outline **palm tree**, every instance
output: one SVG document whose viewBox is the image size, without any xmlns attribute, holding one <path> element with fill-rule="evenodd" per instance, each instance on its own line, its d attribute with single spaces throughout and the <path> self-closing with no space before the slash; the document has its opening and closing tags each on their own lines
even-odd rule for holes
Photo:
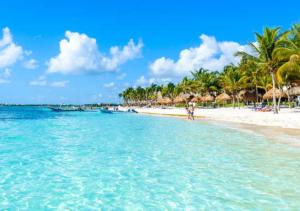
<svg viewBox="0 0 300 211">
<path fill-rule="evenodd" d="M 195 85 L 196 91 L 200 92 L 201 95 L 206 94 L 215 91 L 215 92 L 218 91 L 219 87 L 218 79 L 219 73 L 217 72 L 212 72 L 208 70 L 201 68 L 197 71 L 192 72 L 193 79 L 195 82 L 194 87 Z"/>
<path fill-rule="evenodd" d="M 272 80 L 270 76 L 269 75 L 266 75 L 259 77 L 257 83 L 258 88 L 262 89 L 266 92 L 272 88 Z"/>
<path fill-rule="evenodd" d="M 256 102 L 254 102 L 254 106 L 259 100 L 258 99 L 258 81 L 262 75 L 260 69 L 258 68 L 256 63 L 252 60 L 247 59 L 245 56 L 241 58 L 241 61 L 238 67 L 240 71 L 244 72 L 248 79 L 247 87 L 250 91 L 255 90 L 255 92 Z"/>
<path fill-rule="evenodd" d="M 270 74 L 272 79 L 273 95 L 273 103 L 274 113 L 278 113 L 278 109 L 276 105 L 276 97 L 275 93 L 276 89 L 276 78 L 275 76 L 279 66 L 278 61 L 274 56 L 274 52 L 276 49 L 280 40 L 288 33 L 286 32 L 282 33 L 278 32 L 280 31 L 280 27 L 276 27 L 278 28 L 265 28 L 263 34 L 261 34 L 255 33 L 256 39 L 256 43 L 251 43 L 249 44 L 253 51 L 254 51 L 254 55 L 249 54 L 245 52 L 239 52 L 235 55 L 247 57 L 246 58 L 255 62 L 260 70 L 266 72 Z"/>
<path fill-rule="evenodd" d="M 191 81 L 188 77 L 184 77 L 180 83 L 177 85 L 179 86 L 181 91 L 183 92 L 181 93 L 190 93 L 194 90 L 193 88 L 193 84 L 192 79 Z"/>
<path fill-rule="evenodd" d="M 163 97 L 167 97 L 171 99 L 173 102 L 174 96 L 175 98 L 174 89 L 175 91 L 175 86 L 174 84 L 170 82 L 171 83 L 169 83 L 165 86 L 164 87 L 162 91 L 162 93 Z"/>
<path fill-rule="evenodd" d="M 240 71 L 239 70 L 238 68 L 232 65 L 229 65 L 224 68 L 224 72 L 222 76 L 221 77 L 221 83 L 223 84 L 223 88 L 227 91 L 231 93 L 232 94 L 233 104 L 234 108 L 235 106 L 235 99 L 237 99 L 238 105 L 239 107 L 239 103 L 238 92 L 243 88 L 244 88 L 246 83 L 247 77 L 244 72 Z"/>
<path fill-rule="evenodd" d="M 290 75 L 300 75 L 300 24 L 297 24 L 293 26 L 291 31 L 282 39 L 278 42 L 278 46 L 273 53 L 275 58 L 280 62 L 282 63 L 282 64 L 278 70 L 279 72 L 283 72 L 279 74 L 281 75 L 285 75 L 289 72 Z"/>
</svg>

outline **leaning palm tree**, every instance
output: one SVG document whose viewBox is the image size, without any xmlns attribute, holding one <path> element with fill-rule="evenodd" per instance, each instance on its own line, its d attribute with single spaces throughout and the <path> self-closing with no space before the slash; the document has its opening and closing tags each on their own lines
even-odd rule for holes
<svg viewBox="0 0 300 211">
<path fill-rule="evenodd" d="M 276 75 L 279 83 L 282 84 L 288 88 L 292 86 L 290 85 L 294 83 L 300 84 L 300 24 L 297 24 L 293 26 L 291 31 L 284 38 L 278 42 L 278 46 L 274 52 L 274 55 L 277 60 L 282 64 L 279 68 Z"/>
<path fill-rule="evenodd" d="M 254 61 L 257 65 L 259 69 L 265 72 L 270 74 L 272 79 L 273 95 L 273 103 L 274 113 L 278 113 L 278 109 L 276 103 L 276 92 L 275 94 L 276 86 L 276 78 L 275 76 L 279 66 L 278 60 L 275 57 L 274 52 L 276 49 L 280 40 L 287 34 L 287 32 L 281 33 L 280 32 L 280 28 L 278 27 L 276 28 L 265 28 L 263 34 L 261 34 L 255 33 L 256 39 L 256 43 L 251 43 L 249 44 L 252 49 L 254 53 L 250 54 L 246 52 L 239 52 L 235 55 L 239 56 L 243 56 L 246 57 L 250 60 Z"/>
</svg>

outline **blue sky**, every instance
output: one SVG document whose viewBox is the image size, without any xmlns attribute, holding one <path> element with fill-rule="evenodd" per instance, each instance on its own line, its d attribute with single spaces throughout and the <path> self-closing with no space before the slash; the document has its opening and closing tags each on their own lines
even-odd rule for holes
<svg viewBox="0 0 300 211">
<path fill-rule="evenodd" d="M 228 1 L 224 2 L 187 0 L 183 1 L 93 1 L 89 0 L 81 1 L 12 1 L 1 2 L 0 13 L 0 29 L 4 32 L 0 34 L 0 102 L 5 103 L 75 103 L 118 102 L 117 94 L 127 86 L 145 86 L 153 82 L 158 83 L 164 83 L 168 81 L 177 81 L 183 76 L 189 74 L 190 70 L 202 67 L 219 70 L 229 62 L 238 63 L 237 59 L 232 56 L 235 50 L 249 50 L 246 44 L 253 41 L 253 32 L 262 32 L 263 26 L 280 26 L 284 29 L 288 29 L 291 25 L 300 21 L 299 9 L 300 1 L 286 1 L 280 4 L 275 1 L 271 4 L 267 2 L 254 0 L 241 3 L 234 1 Z"/>
</svg>

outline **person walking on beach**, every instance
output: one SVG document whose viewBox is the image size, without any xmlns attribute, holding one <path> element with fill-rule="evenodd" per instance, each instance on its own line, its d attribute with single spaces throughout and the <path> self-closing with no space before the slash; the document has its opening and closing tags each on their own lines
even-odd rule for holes
<svg viewBox="0 0 300 211">
<path fill-rule="evenodd" d="M 191 118 L 190 108 L 187 106 L 186 105 L 186 109 L 188 120 L 192 119 Z"/>
<path fill-rule="evenodd" d="M 195 108 L 193 104 L 190 108 L 190 116 L 191 120 L 194 120 L 194 110 Z"/>
<path fill-rule="evenodd" d="M 186 105 L 187 116 L 188 114 L 188 120 L 194 120 L 194 108 L 195 108 L 194 104 L 190 102 L 188 105 L 187 107 Z"/>
</svg>

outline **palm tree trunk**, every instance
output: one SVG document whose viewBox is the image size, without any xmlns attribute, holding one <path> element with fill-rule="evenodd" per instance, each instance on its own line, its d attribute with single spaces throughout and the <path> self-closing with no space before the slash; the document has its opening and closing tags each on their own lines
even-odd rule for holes
<svg viewBox="0 0 300 211">
<path fill-rule="evenodd" d="M 255 87 L 256 97 L 256 103 L 255 101 L 254 105 L 256 108 L 256 104 L 257 104 L 259 100 L 258 99 L 258 88 L 256 83 Z"/>
<path fill-rule="evenodd" d="M 277 107 L 278 111 L 280 111 L 280 105 L 281 101 L 281 97 L 280 95 L 278 102 L 278 106 Z"/>
<path fill-rule="evenodd" d="M 278 101 L 278 106 L 277 107 L 278 111 L 280 111 L 280 107 L 281 99 L 281 97 L 282 99 L 281 94 L 280 95 Z M 281 92 L 283 92 L 280 86 L 279 85 L 279 89 L 280 93 L 283 93 Z"/>
<path fill-rule="evenodd" d="M 288 90 L 286 93 L 287 95 L 289 107 L 290 109 L 292 107 L 291 104 L 290 96 L 288 92 Z"/>
<path fill-rule="evenodd" d="M 274 71 L 271 72 L 272 80 L 273 94 L 273 104 L 274 114 L 277 114 L 278 112 L 277 106 L 276 103 L 276 88 L 275 75 Z"/>
</svg>

